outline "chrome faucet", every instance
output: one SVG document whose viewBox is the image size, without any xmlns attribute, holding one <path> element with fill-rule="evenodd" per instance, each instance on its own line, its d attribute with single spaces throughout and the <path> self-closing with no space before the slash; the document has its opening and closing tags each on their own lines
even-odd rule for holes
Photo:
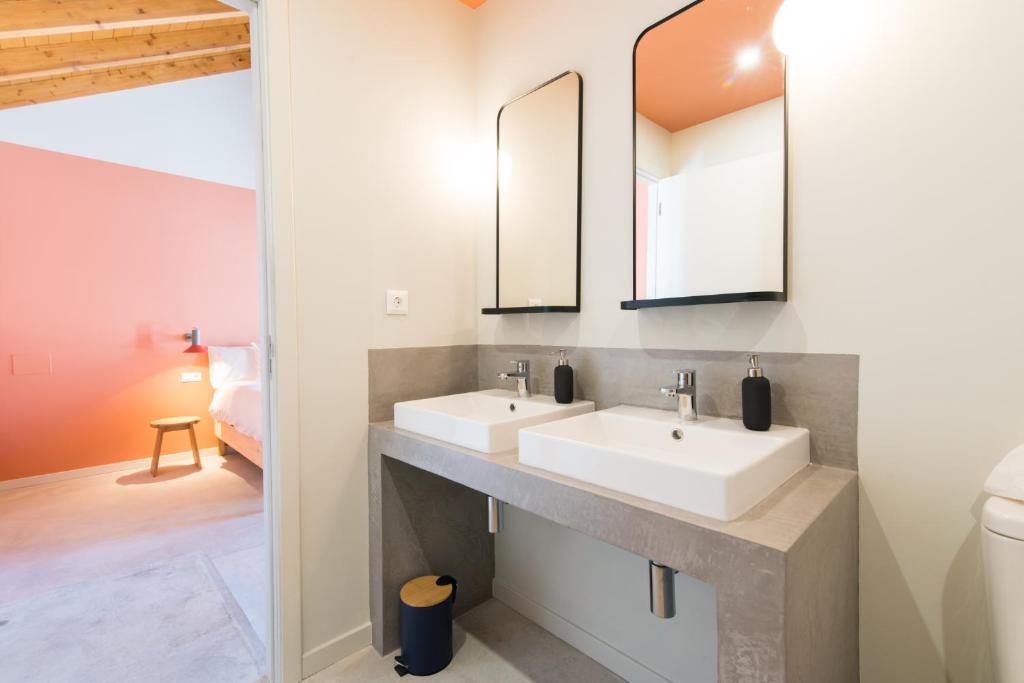
<svg viewBox="0 0 1024 683">
<path fill-rule="evenodd" d="M 510 363 L 516 366 L 516 372 L 502 372 L 498 374 L 498 378 L 502 380 L 515 380 L 517 393 L 519 398 L 529 398 L 531 395 L 529 385 L 529 376 L 530 362 L 527 360 L 515 360 Z"/>
<path fill-rule="evenodd" d="M 698 417 L 696 405 L 696 371 L 691 369 L 673 371 L 677 382 L 673 385 L 663 386 L 660 390 L 664 396 L 677 398 L 677 408 L 680 421 L 697 421 Z"/>
</svg>

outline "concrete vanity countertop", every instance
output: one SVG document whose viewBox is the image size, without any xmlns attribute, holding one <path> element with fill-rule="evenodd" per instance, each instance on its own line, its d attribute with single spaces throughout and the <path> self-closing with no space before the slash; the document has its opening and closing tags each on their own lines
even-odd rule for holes
<svg viewBox="0 0 1024 683">
<path fill-rule="evenodd" d="M 858 677 L 857 572 L 858 561 L 857 476 L 854 471 L 816 465 L 806 467 L 740 519 L 723 522 L 519 464 L 516 450 L 488 455 L 394 428 L 393 422 L 377 422 L 369 427 L 371 617 L 374 645 L 382 654 L 397 647 L 397 607 L 387 598 L 416 573 L 458 571 L 464 609 L 489 597 L 493 572 L 493 540 L 487 532 L 485 494 L 716 586 L 720 681 L 856 681 Z"/>
</svg>

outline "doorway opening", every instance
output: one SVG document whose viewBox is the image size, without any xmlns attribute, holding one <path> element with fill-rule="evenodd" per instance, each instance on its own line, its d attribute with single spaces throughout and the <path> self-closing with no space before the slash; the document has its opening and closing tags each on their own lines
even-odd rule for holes
<svg viewBox="0 0 1024 683">
<path fill-rule="evenodd" d="M 53 2 L 59 13 L 34 2 L 32 13 L 5 12 L 0 24 L 0 288 L 0 354 L 9 365 L 0 372 L 0 586 L 0 655 L 16 680 L 254 680 L 278 677 L 280 638 L 276 608 L 274 482 L 271 288 L 263 181 L 261 81 L 249 25 L 258 25 L 258 8 L 245 0 L 232 6 L 213 1 Z"/>
</svg>

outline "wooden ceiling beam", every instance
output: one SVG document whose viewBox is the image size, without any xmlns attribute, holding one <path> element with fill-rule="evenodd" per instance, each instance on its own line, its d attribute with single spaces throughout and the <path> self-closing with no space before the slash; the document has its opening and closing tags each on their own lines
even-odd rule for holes
<svg viewBox="0 0 1024 683">
<path fill-rule="evenodd" d="M 57 27 L 43 35 L 21 36 L 7 37 L 0 40 L 0 49 L 8 49 L 61 44 L 73 42 L 85 42 L 116 37 L 125 37 L 135 35 L 153 35 L 168 32 L 244 24 L 248 24 L 248 16 L 243 13 L 227 15 L 218 15 L 212 19 L 204 19 L 200 17 L 180 17 L 175 20 L 163 20 L 157 25 L 139 26 L 97 30 L 91 25 L 88 30 L 70 31 L 65 27 Z"/>
<path fill-rule="evenodd" d="M 248 49 L 250 40 L 248 21 L 240 24 L 180 30 L 162 33 L 108 38 L 83 42 L 68 42 L 59 44 L 0 49 L 0 82 L 29 80 L 78 72 L 103 70 L 123 66 L 139 65 L 164 60 L 173 57 L 197 56 L 241 49 Z"/>
<path fill-rule="evenodd" d="M 71 98 L 247 69 L 251 61 L 248 15 L 216 0 L 0 0 L 0 109 Z"/>
<path fill-rule="evenodd" d="M 160 27 L 189 20 L 206 21 L 230 17 L 245 16 L 245 13 L 215 0 L 129 0 L 122 2 L 112 2 L 108 0 L 0 0 L 0 40 L 93 31 Z"/>
<path fill-rule="evenodd" d="M 0 109 L 83 96 L 236 71 L 250 68 L 250 50 L 245 50 L 181 59 L 175 58 L 150 64 L 135 65 L 93 73 L 79 73 L 25 82 L 0 84 Z"/>
<path fill-rule="evenodd" d="M 73 67 L 66 67 L 9 76 L 0 76 L 0 85 L 20 83 L 53 79 L 75 74 L 110 72 L 131 67 L 171 62 L 175 62 L 202 57 L 238 52 L 248 52 L 250 48 L 246 45 L 227 46 L 179 52 L 169 56 L 165 55 L 157 55 L 110 62 L 103 62 L 85 66 Z"/>
<path fill-rule="evenodd" d="M 39 44 L 39 38 L 52 38 L 47 42 L 71 42 L 75 40 L 89 40 L 97 32 L 111 31 L 113 36 L 148 34 L 181 29 L 187 25 L 182 20 L 199 25 L 215 25 L 219 22 L 224 23 L 241 23 L 248 20 L 248 15 L 243 12 L 238 12 L 201 15 L 192 15 L 185 17 L 146 19 L 116 22 L 93 23 L 77 25 L 15 30 L 0 30 L 0 46 L 8 46 L 20 40 L 25 44 Z M 36 39 L 35 43 L 30 43 L 31 39 Z"/>
</svg>

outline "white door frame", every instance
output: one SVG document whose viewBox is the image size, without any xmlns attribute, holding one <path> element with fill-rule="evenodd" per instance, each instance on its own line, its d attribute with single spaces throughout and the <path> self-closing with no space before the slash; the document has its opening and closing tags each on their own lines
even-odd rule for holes
<svg viewBox="0 0 1024 683">
<path fill-rule="evenodd" d="M 287 3 L 274 0 L 252 0 L 250 15 L 253 97 L 257 135 L 257 199 L 260 247 L 260 334 L 262 342 L 263 442 L 264 470 L 264 512 L 268 553 L 267 590 L 268 610 L 267 671 L 272 683 L 294 683 L 301 680 L 302 645 L 301 638 L 301 582 L 299 446 L 295 300 L 291 187 L 289 36 L 287 30 Z"/>
</svg>

